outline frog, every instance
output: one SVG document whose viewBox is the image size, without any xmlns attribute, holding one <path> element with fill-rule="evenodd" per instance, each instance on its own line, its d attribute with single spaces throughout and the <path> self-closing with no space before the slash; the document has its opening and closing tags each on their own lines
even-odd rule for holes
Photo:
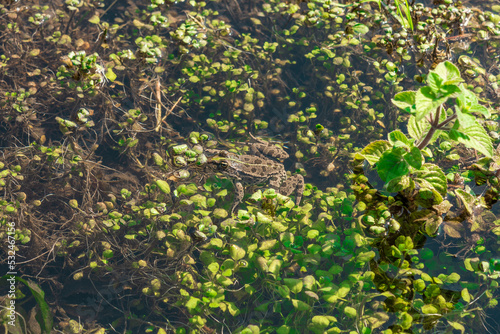
<svg viewBox="0 0 500 334">
<path fill-rule="evenodd" d="M 296 190 L 296 205 L 299 205 L 301 200 L 304 189 L 304 179 L 302 175 L 298 174 L 288 177 L 284 165 L 280 162 L 290 156 L 284 150 L 266 141 L 250 136 L 256 141 L 249 145 L 249 154 L 239 154 L 225 150 L 208 149 L 205 151 L 209 156 L 207 161 L 207 165 L 212 166 L 214 170 L 232 180 L 235 190 L 235 198 L 231 212 L 240 204 L 244 196 L 244 185 L 258 185 L 266 183 L 281 194 L 287 196 Z"/>
</svg>

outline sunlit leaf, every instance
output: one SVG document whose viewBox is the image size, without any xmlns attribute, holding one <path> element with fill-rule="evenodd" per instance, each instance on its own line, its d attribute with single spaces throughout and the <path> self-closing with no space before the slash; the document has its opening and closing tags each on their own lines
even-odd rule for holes
<svg viewBox="0 0 500 334">
<path fill-rule="evenodd" d="M 411 326 L 413 322 L 413 318 L 409 313 L 405 312 L 404 312 L 399 315 L 399 325 L 404 329 L 409 329 Z"/>
<path fill-rule="evenodd" d="M 425 163 L 421 169 L 415 172 L 415 181 L 421 185 L 429 185 L 439 192 L 441 196 L 445 197 L 447 190 L 447 180 L 445 175 L 443 171 L 437 166 L 433 164 Z"/>
<path fill-rule="evenodd" d="M 427 83 L 428 85 L 435 94 L 438 93 L 443 82 L 443 80 L 438 74 L 431 72 L 430 72 L 427 78 Z"/>
<path fill-rule="evenodd" d="M 404 91 L 396 94 L 392 100 L 391 100 L 393 104 L 409 113 L 412 112 L 412 108 L 415 104 L 415 100 L 416 92 L 414 91 Z"/>
<path fill-rule="evenodd" d="M 461 334 L 465 333 L 465 328 L 461 323 L 448 320 L 448 324 L 451 325 L 449 326 L 456 330 L 459 330 Z"/>
<path fill-rule="evenodd" d="M 369 29 L 367 26 L 361 23 L 358 23 L 353 25 L 353 32 L 356 34 L 364 35 L 364 34 L 368 33 Z"/>
<path fill-rule="evenodd" d="M 347 306 L 344 309 L 344 314 L 350 318 L 356 318 L 357 314 L 357 311 L 353 307 Z"/>
<path fill-rule="evenodd" d="M 483 154 L 487 157 L 493 157 L 493 146 L 491 138 L 483 127 L 476 121 L 474 125 L 467 128 L 461 129 L 459 131 L 455 130 L 450 130 L 450 138 L 458 141 L 462 143 L 467 147 L 475 149 Z"/>
<path fill-rule="evenodd" d="M 94 15 L 88 20 L 90 23 L 97 24 L 100 22 L 100 19 L 98 15 Z"/>
<path fill-rule="evenodd" d="M 425 314 L 438 314 L 438 312 L 439 312 L 437 307 L 433 305 L 427 304 L 429 305 L 424 305 L 422 308 L 422 313 Z"/>
<path fill-rule="evenodd" d="M 420 149 L 416 147 L 412 147 L 409 153 L 407 153 L 404 157 L 406 161 L 407 161 L 409 165 L 417 169 L 419 169 L 422 167 L 423 159 Z"/>
<path fill-rule="evenodd" d="M 109 81 L 114 82 L 117 77 L 117 76 L 113 71 L 111 68 L 107 68 L 106 74 L 105 75 L 106 77 Z"/>
<path fill-rule="evenodd" d="M 379 160 L 377 166 L 377 171 L 380 177 L 384 182 L 388 182 L 393 179 L 404 175 L 408 174 L 409 170 L 409 166 L 404 158 L 405 150 L 401 148 L 394 148 L 391 150 L 389 150 L 383 153 L 382 157 Z"/>
<path fill-rule="evenodd" d="M 403 132 L 399 131 L 400 130 L 396 130 L 389 133 L 388 138 L 391 143 L 391 144 L 395 145 L 398 140 L 406 145 L 410 145 L 410 142 Z"/>
<path fill-rule="evenodd" d="M 391 148 L 391 144 L 387 141 L 382 140 L 378 140 L 378 141 L 373 142 L 366 146 L 360 153 L 361 156 L 367 160 L 370 165 L 376 164 L 384 152 Z"/>
<path fill-rule="evenodd" d="M 311 306 L 304 302 L 300 300 L 292 299 L 292 304 L 296 310 L 297 309 L 299 311 L 309 311 L 311 308 Z"/>
<path fill-rule="evenodd" d="M 284 278 L 283 281 L 288 288 L 289 288 L 291 292 L 296 293 L 300 293 L 298 292 L 302 291 L 303 285 L 303 283 L 301 279 L 289 278 Z"/>
<path fill-rule="evenodd" d="M 437 74 L 444 80 L 443 84 L 446 85 L 454 85 L 459 84 L 459 83 L 464 81 L 461 77 L 459 69 L 452 63 L 448 61 L 446 61 L 438 64 L 434 70 L 432 72 L 436 73 Z"/>
</svg>

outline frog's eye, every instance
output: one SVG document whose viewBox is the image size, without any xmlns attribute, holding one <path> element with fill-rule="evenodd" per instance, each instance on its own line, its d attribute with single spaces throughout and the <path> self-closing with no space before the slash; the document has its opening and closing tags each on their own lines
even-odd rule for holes
<svg viewBox="0 0 500 334">
<path fill-rule="evenodd" d="M 220 162 L 219 166 L 223 169 L 227 169 L 228 167 L 228 162 L 226 161 L 220 161 Z"/>
</svg>

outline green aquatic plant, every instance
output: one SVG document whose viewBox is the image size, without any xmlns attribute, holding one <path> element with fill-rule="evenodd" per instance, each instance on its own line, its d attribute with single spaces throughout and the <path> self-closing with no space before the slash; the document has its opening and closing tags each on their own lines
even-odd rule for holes
<svg viewBox="0 0 500 334">
<path fill-rule="evenodd" d="M 62 86 L 67 87 L 76 91 L 78 97 L 83 98 L 85 92 L 93 96 L 108 80 L 107 75 L 110 75 L 105 70 L 102 61 L 97 53 L 87 55 L 85 51 L 70 51 L 67 56 L 61 58 L 64 64 L 59 67 L 56 75 Z"/>
<path fill-rule="evenodd" d="M 441 135 L 452 141 L 458 142 L 478 151 L 491 158 L 493 152 L 493 147 L 491 139 L 475 114 L 481 114 L 487 118 L 491 115 L 487 108 L 479 104 L 477 96 L 465 87 L 458 68 L 450 62 L 445 62 L 438 65 L 427 77 L 427 85 L 416 91 L 406 91 L 396 94 L 391 102 L 411 115 L 408 122 L 408 131 L 411 138 L 407 138 L 402 132 L 396 130 L 389 134 L 389 141 L 376 141 L 370 144 L 357 154 L 359 158 L 367 160 L 371 165 L 375 165 L 378 173 L 389 191 L 398 191 L 411 187 L 408 176 L 426 170 L 423 153 L 432 156 L 432 151 L 426 150 L 427 146 L 432 143 Z M 440 189 L 442 194 L 446 189 Z"/>
<path fill-rule="evenodd" d="M 362 212 L 359 222 L 374 237 L 373 244 L 379 251 L 380 259 L 371 262 L 371 268 L 375 275 L 374 282 L 381 293 L 389 293 L 383 307 L 390 312 L 405 312 L 393 329 L 407 329 L 420 322 L 428 331 L 442 321 L 463 332 L 464 323 L 457 319 L 457 312 L 464 311 L 464 316 L 473 318 L 475 309 L 470 301 L 484 293 L 476 286 L 470 285 L 459 291 L 448 290 L 447 285 L 475 277 L 484 277 L 490 292 L 496 288 L 495 270 L 491 270 L 487 262 L 490 254 L 485 253 L 488 247 L 484 245 L 496 219 L 491 212 L 481 212 L 496 199 L 498 180 L 485 167 L 493 168 L 494 157 L 492 140 L 483 126 L 483 119 L 491 117 L 489 109 L 480 104 L 476 95 L 466 87 L 457 67 L 451 63 L 445 62 L 440 64 L 426 76 L 426 85 L 414 91 L 405 91 L 394 94 L 393 104 L 410 114 L 407 127 L 409 138 L 399 130 L 389 132 L 387 140 L 374 141 L 355 155 L 352 188 L 359 202 L 356 208 Z M 477 171 L 466 173 L 480 184 L 488 180 L 489 187 L 484 199 L 476 194 L 467 186 L 456 189 L 449 187 L 448 182 L 456 182 L 447 177 L 440 166 L 441 160 L 430 162 L 437 150 L 450 150 L 453 144 L 460 144 L 486 155 L 470 168 Z M 442 229 L 448 238 L 455 238 L 455 247 L 464 249 L 455 255 L 466 262 L 466 270 L 459 268 L 448 258 L 442 258 L 454 272 L 444 274 L 428 264 L 431 257 L 427 249 L 421 249 L 427 236 L 436 236 Z M 362 164 L 367 161 L 377 173 L 384 185 L 374 187 L 369 181 L 370 168 Z M 464 258 L 470 252 L 484 259 L 482 267 L 470 265 L 470 259 Z M 419 280 L 407 275 L 420 275 Z M 462 155 L 463 151 L 458 150 L 455 154 Z M 439 147 L 434 144 L 441 141 Z"/>
</svg>

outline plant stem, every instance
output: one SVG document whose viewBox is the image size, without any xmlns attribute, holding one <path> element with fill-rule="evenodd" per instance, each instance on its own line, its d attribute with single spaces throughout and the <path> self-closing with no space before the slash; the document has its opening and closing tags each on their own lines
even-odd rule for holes
<svg viewBox="0 0 500 334">
<path fill-rule="evenodd" d="M 428 133 L 427 134 L 417 147 L 421 150 L 425 148 L 429 143 L 433 136 L 436 131 L 436 130 L 440 130 L 443 128 L 450 122 L 457 118 L 456 114 L 450 116 L 446 118 L 443 122 L 439 123 L 440 114 L 441 114 L 443 107 L 441 104 L 436 110 L 436 112 L 430 123 L 431 126 Z"/>
</svg>

